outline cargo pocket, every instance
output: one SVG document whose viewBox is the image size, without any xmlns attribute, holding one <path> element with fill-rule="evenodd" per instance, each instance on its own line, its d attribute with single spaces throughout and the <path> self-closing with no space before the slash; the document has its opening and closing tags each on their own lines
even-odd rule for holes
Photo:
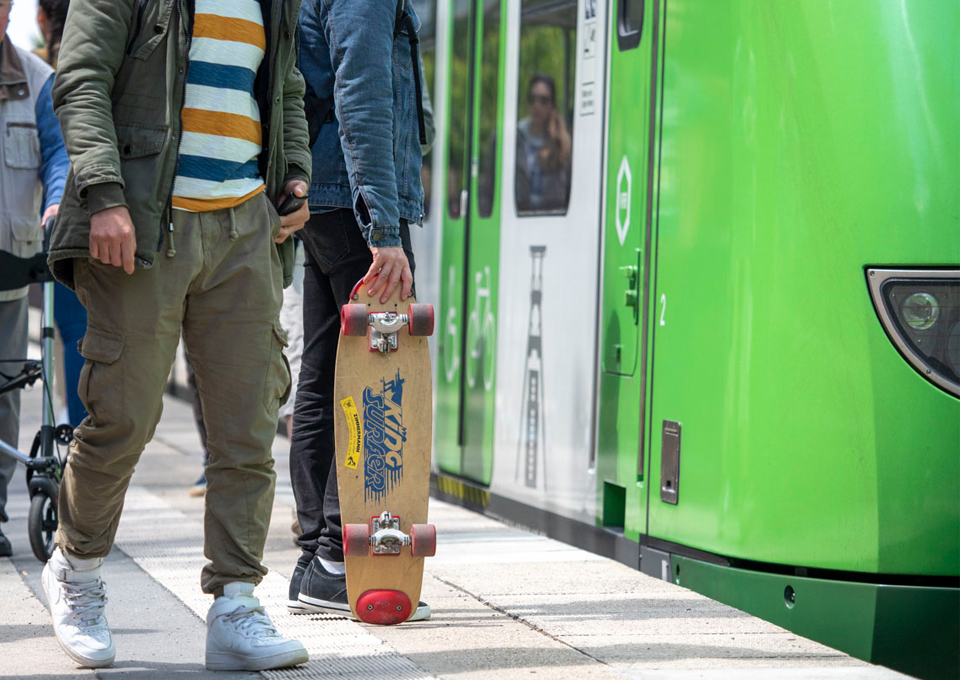
<svg viewBox="0 0 960 680">
<path fill-rule="evenodd" d="M 16 169 L 35 170 L 40 168 L 42 159 L 38 131 L 35 123 L 26 121 L 11 121 L 7 123 L 4 138 L 4 161 L 9 168 Z"/>
<path fill-rule="evenodd" d="M 147 60 L 165 38 L 167 34 L 174 2 L 156 2 L 148 3 L 144 0 L 140 0 L 136 17 L 131 26 L 131 33 L 128 40 L 126 54 L 136 59 Z"/>
<path fill-rule="evenodd" d="M 287 335 L 278 322 L 274 322 L 272 333 L 272 343 L 269 374 L 267 377 L 264 398 L 264 405 L 269 411 L 276 412 L 279 408 L 289 397 L 292 386 L 290 369 L 288 360 L 283 351 L 288 345 Z"/>
<path fill-rule="evenodd" d="M 167 135 L 168 127 L 162 126 L 146 125 L 134 123 L 117 122 L 116 131 L 119 153 L 122 162 L 158 154 L 162 149 Z"/>
<path fill-rule="evenodd" d="M 122 336 L 107 332 L 89 325 L 78 346 L 80 354 L 86 359 L 79 378 L 78 393 L 88 412 L 95 422 L 106 417 L 111 413 L 119 413 L 124 405 L 124 378 L 120 372 L 112 370 L 111 366 L 117 362 L 123 350 L 124 340 Z"/>
<path fill-rule="evenodd" d="M 30 257 L 40 252 L 42 245 L 42 226 L 38 218 L 16 215 L 11 217 L 10 224 L 12 240 L 12 254 L 22 258 Z"/>
<path fill-rule="evenodd" d="M 156 170 L 157 164 L 155 156 L 160 153 L 167 138 L 168 128 L 164 126 L 155 126 L 124 122 L 117 122 L 116 131 L 121 170 L 125 183 L 124 193 L 130 205 L 152 205 L 156 192 Z"/>
</svg>

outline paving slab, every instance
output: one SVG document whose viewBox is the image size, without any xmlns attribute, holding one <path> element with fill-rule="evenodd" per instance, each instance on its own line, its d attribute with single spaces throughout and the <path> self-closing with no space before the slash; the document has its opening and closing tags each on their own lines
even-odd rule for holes
<svg viewBox="0 0 960 680">
<path fill-rule="evenodd" d="M 154 577 L 141 569 L 122 551 L 114 549 L 103 566 L 103 577 L 108 589 L 107 617 L 110 622 L 117 649 L 116 663 L 109 669 L 88 670 L 80 668 L 61 651 L 55 638 L 40 581 L 42 566 L 30 550 L 26 530 L 28 505 L 25 485 L 21 492 L 12 497 L 7 507 L 12 520 L 6 525 L 15 548 L 13 559 L 0 559 L 0 599 L 4 621 L 23 618 L 30 634 L 29 644 L 5 626 L 0 624 L 0 678 L 85 678 L 157 680 L 207 673 L 203 666 L 206 627 L 203 619 L 192 612 Z M 250 680 L 261 677 L 256 673 L 224 673 L 217 676 L 227 680 Z M 17 606 L 7 607 L 9 597 L 23 598 Z"/>
<path fill-rule="evenodd" d="M 72 668 L 58 646 L 51 630 L 49 613 L 31 590 L 13 562 L 4 558 L 0 563 L 0 610 L 2 617 L 0 624 L 0 678 L 20 678 L 35 677 L 47 680 L 59 679 L 88 678 L 93 677 L 91 672 Z"/>
<path fill-rule="evenodd" d="M 271 571 L 256 591 L 282 633 L 301 639 L 311 652 L 310 664 L 295 669 L 254 674 L 210 673 L 203 668 L 204 617 L 211 600 L 199 591 L 204 500 L 186 494 L 201 469 L 201 454 L 190 405 L 168 396 L 156 437 L 143 454 L 129 490 L 115 548 L 104 568 L 110 599 L 108 614 L 116 636 L 119 658 L 114 668 L 95 671 L 77 669 L 57 647 L 39 589 L 40 566 L 29 551 L 26 535 L 27 495 L 21 471 L 11 488 L 11 522 L 4 526 L 16 548 L 13 560 L 0 559 L 0 678 L 200 678 L 381 678 L 475 680 L 494 678 L 693 680 L 781 678 L 788 680 L 888 680 L 904 676 L 852 658 L 668 582 L 655 579 L 613 561 L 436 500 L 431 501 L 430 520 L 438 526 L 438 554 L 427 562 L 422 596 L 435 612 L 429 621 L 381 628 L 327 615 L 294 616 L 285 611 L 288 581 L 298 555 L 290 528 L 293 500 L 288 471 L 288 442 L 280 436 L 274 443 L 278 488 L 263 562 Z M 24 398 L 24 439 L 33 435 L 39 410 L 39 393 Z"/>
</svg>

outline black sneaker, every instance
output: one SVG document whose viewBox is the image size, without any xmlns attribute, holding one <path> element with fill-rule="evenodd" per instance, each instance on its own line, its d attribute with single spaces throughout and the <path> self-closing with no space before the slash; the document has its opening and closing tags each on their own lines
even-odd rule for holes
<svg viewBox="0 0 960 680">
<path fill-rule="evenodd" d="M 9 541 L 6 536 L 2 532 L 0 529 L 0 557 L 12 557 L 12 547 Z"/>
<path fill-rule="evenodd" d="M 310 561 L 303 561 L 302 557 L 296 564 L 295 569 L 290 582 L 288 594 L 288 602 L 287 607 L 289 612 L 293 614 L 301 614 L 312 613 L 308 608 L 298 600 L 303 576 Z"/>
<path fill-rule="evenodd" d="M 299 603 L 304 609 L 300 613 L 327 613 L 354 618 L 351 612 L 347 596 L 345 574 L 330 574 L 321 564 L 319 559 L 315 558 L 310 562 L 302 576 L 298 597 Z M 416 610 L 407 621 L 409 622 L 422 621 L 430 618 L 431 612 L 429 605 L 420 601 Z M 294 583 L 291 579 L 291 590 Z"/>
</svg>

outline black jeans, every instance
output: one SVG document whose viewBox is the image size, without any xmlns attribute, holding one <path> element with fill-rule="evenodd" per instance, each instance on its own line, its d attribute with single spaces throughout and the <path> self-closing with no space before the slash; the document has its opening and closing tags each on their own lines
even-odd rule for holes
<svg viewBox="0 0 960 680">
<path fill-rule="evenodd" d="M 372 262 L 372 256 L 351 210 L 341 209 L 332 212 L 313 215 L 299 234 L 305 246 L 305 266 L 303 292 L 304 345 L 294 413 L 290 460 L 291 479 L 302 534 L 298 538 L 304 562 L 316 554 L 330 561 L 343 562 L 342 530 L 336 474 L 334 422 L 334 381 L 341 306 L 347 303 L 352 288 L 367 272 Z M 401 220 L 400 229 L 402 244 L 412 270 L 415 266 L 407 221 Z"/>
</svg>

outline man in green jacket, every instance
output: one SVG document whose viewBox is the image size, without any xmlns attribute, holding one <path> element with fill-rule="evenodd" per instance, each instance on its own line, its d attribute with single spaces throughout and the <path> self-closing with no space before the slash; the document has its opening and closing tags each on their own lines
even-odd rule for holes
<svg viewBox="0 0 960 680">
<path fill-rule="evenodd" d="M 268 570 L 261 564 L 276 483 L 271 450 L 279 407 L 289 389 L 289 372 L 282 354 L 285 337 L 278 320 L 283 285 L 292 277 L 292 243 L 286 238 L 305 223 L 308 208 L 277 208 L 306 193 L 312 167 L 302 103 L 304 82 L 295 68 L 295 38 L 299 0 L 73 0 L 65 28 L 53 98 L 72 164 L 51 243 L 49 260 L 57 278 L 75 290 L 88 311 L 88 330 L 80 346 L 86 361 L 78 389 L 90 416 L 78 427 L 60 491 L 58 547 L 41 576 L 58 639 L 66 654 L 85 667 L 110 666 L 116 653 L 104 613 L 105 593 L 99 570 L 113 543 L 131 474 L 159 419 L 163 392 L 181 332 L 197 378 L 208 434 L 209 457 L 205 520 L 205 557 L 200 585 L 215 598 L 207 618 L 206 668 L 221 670 L 264 670 L 307 662 L 304 646 L 280 636 L 252 592 Z"/>
</svg>

